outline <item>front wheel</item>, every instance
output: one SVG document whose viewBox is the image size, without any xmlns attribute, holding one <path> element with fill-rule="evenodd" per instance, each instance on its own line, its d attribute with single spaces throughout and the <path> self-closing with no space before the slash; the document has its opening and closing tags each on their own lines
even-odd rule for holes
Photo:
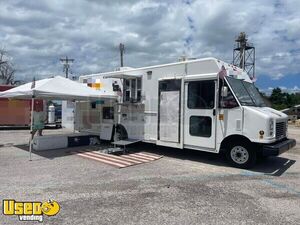
<svg viewBox="0 0 300 225">
<path fill-rule="evenodd" d="M 245 144 L 238 143 L 236 144 L 232 144 L 229 146 L 228 147 L 226 156 L 229 161 L 234 167 L 243 168 L 250 168 L 254 166 L 256 162 L 257 156 L 256 157 L 256 152 L 253 148 L 253 145 L 249 144 Z"/>
</svg>

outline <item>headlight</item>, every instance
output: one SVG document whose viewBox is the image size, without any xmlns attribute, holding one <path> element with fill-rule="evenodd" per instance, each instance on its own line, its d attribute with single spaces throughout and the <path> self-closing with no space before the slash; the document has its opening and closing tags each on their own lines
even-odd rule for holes
<svg viewBox="0 0 300 225">
<path fill-rule="evenodd" d="M 274 134 L 274 120 L 270 120 L 269 125 L 269 136 L 271 136 L 271 138 Z"/>
</svg>

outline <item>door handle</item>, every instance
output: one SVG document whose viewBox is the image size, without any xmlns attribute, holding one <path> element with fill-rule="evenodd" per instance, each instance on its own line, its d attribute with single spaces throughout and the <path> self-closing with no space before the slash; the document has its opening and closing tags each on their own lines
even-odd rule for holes
<svg viewBox="0 0 300 225">
<path fill-rule="evenodd" d="M 213 109 L 213 116 L 217 115 L 216 114 L 216 109 Z"/>
</svg>

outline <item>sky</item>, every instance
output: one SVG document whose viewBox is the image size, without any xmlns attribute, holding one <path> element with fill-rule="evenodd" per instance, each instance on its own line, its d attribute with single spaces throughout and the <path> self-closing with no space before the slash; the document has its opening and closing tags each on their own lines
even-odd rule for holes
<svg viewBox="0 0 300 225">
<path fill-rule="evenodd" d="M 153 0 L 41 0 L 8 0 L 0 0 L 0 47 L 6 50 L 15 66 L 17 80 L 32 80 L 33 76 L 38 79 L 64 73 L 59 59 L 66 56 L 75 59 L 71 69 L 74 76 L 115 70 L 119 65 L 119 43 L 125 43 L 124 66 L 139 67 L 174 62 L 182 55 L 194 58 L 215 57 L 227 62 L 232 62 L 232 53 L 235 39 L 241 31 L 246 32 L 249 42 L 254 44 L 256 52 L 256 84 L 262 91 L 269 92 L 275 87 L 280 87 L 287 91 L 292 92 L 300 91 L 300 0 L 255 0 L 249 1 L 241 0 L 167 0 L 163 1 Z"/>
</svg>

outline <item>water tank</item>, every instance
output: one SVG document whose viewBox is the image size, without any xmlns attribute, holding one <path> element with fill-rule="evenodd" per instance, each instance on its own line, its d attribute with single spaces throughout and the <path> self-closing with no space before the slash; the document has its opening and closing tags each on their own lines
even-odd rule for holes
<svg viewBox="0 0 300 225">
<path fill-rule="evenodd" d="M 55 123 L 55 106 L 53 105 L 49 105 L 48 110 L 48 122 L 49 124 L 54 123 Z"/>
</svg>

